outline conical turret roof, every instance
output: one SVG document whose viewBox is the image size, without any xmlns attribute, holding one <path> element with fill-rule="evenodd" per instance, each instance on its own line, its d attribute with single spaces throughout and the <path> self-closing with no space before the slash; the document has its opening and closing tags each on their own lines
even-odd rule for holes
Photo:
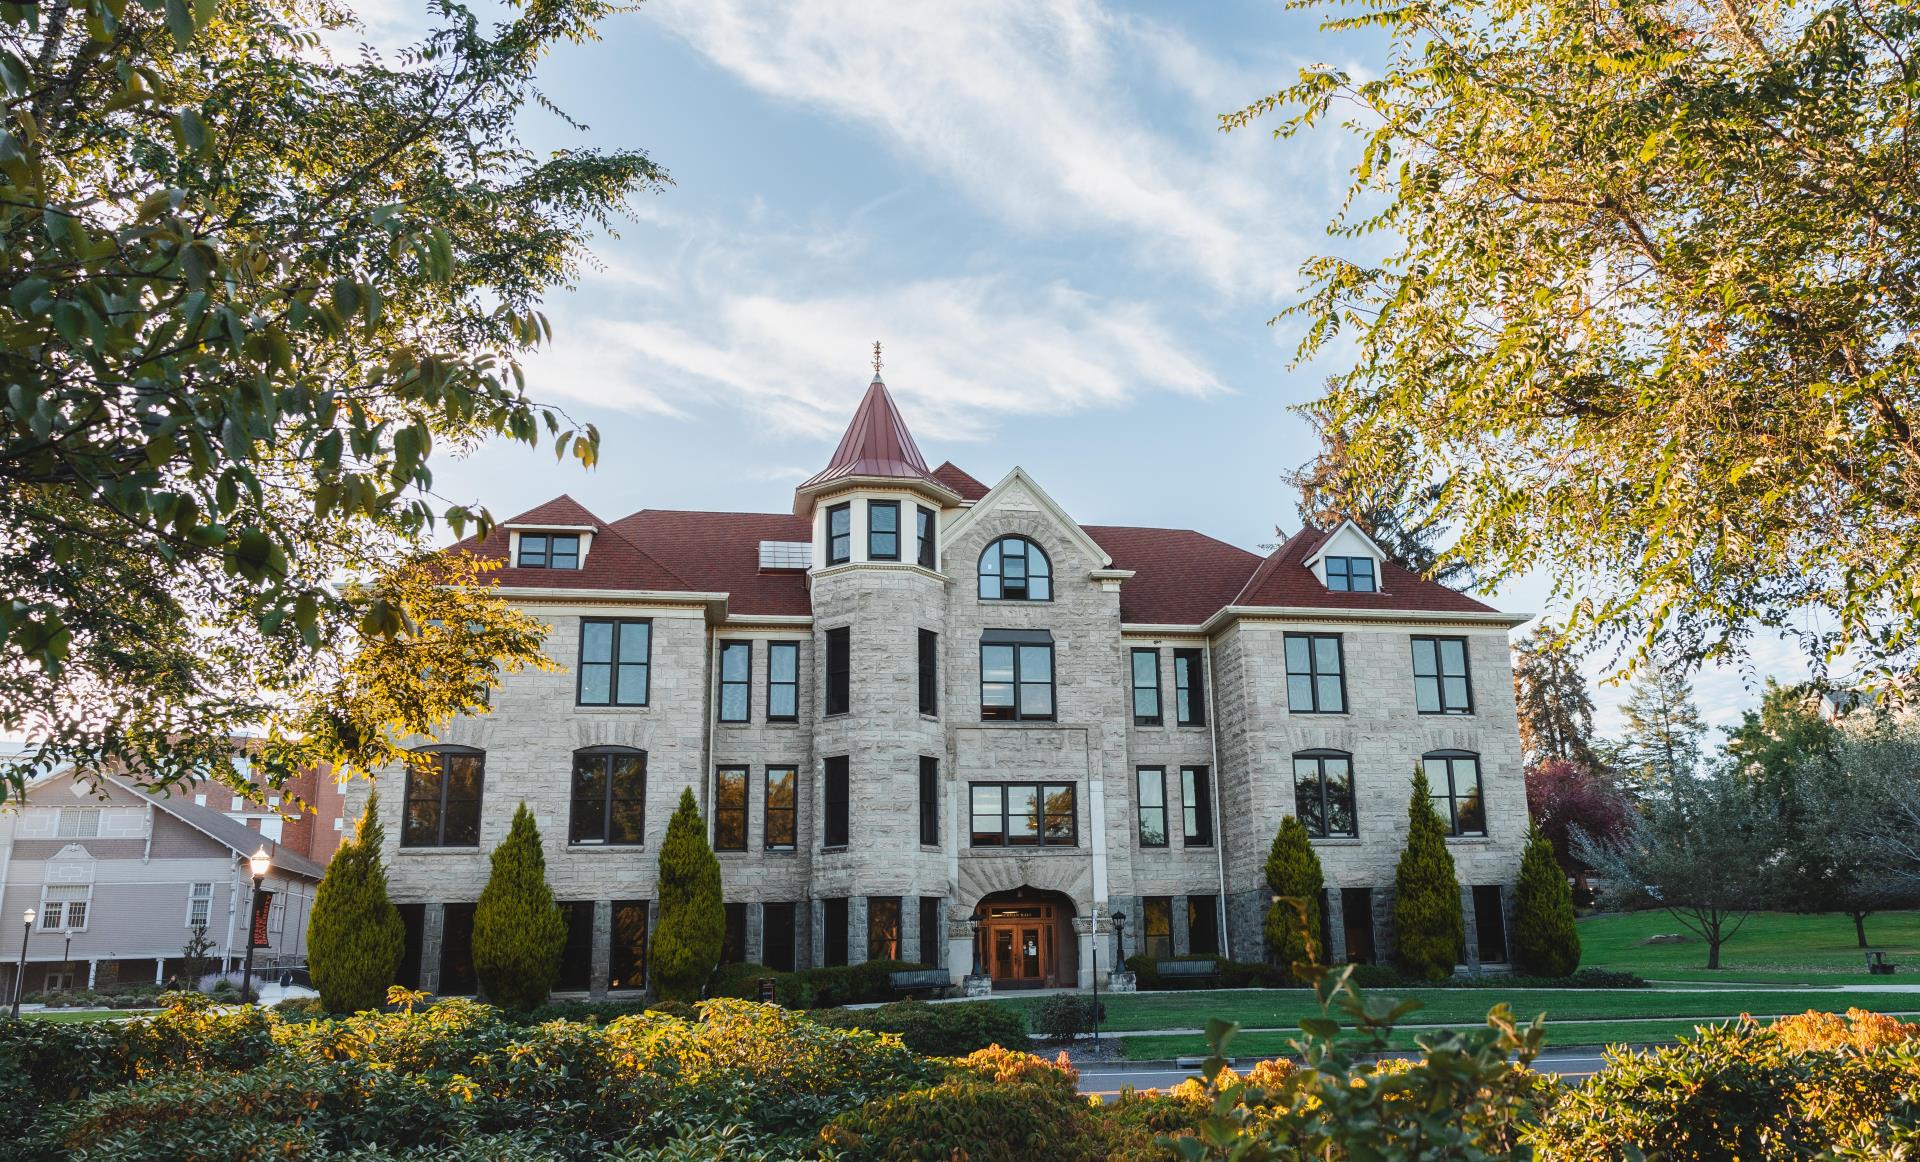
<svg viewBox="0 0 1920 1162">
<path fill-rule="evenodd" d="M 917 447 L 884 382 L 876 374 L 827 467 L 798 487 L 803 493 L 841 479 L 853 477 L 902 478 L 938 484 Z"/>
</svg>

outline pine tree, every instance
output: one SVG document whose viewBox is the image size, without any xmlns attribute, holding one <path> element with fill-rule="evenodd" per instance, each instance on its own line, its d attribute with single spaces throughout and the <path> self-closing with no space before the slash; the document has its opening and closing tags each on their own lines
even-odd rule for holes
<svg viewBox="0 0 1920 1162">
<path fill-rule="evenodd" d="M 1546 834 L 1536 826 L 1530 830 L 1515 891 L 1512 951 L 1516 966 L 1523 972 L 1552 977 L 1568 976 L 1578 967 L 1581 949 L 1567 877 Z"/>
<path fill-rule="evenodd" d="M 661 846 L 659 861 L 659 916 L 650 948 L 651 974 L 656 994 L 663 999 L 697 1001 L 701 991 L 720 959 L 725 933 L 725 917 L 719 864 L 710 846 L 691 788 L 684 791 Z"/>
<path fill-rule="evenodd" d="M 1396 565 L 1455 588 L 1470 588 L 1476 583 L 1472 561 L 1446 557 L 1440 543 L 1447 526 L 1435 513 L 1440 490 L 1437 483 L 1418 479 L 1404 466 L 1396 466 L 1395 480 L 1387 485 L 1357 480 L 1347 434 L 1318 415 L 1309 415 L 1320 436 L 1322 448 L 1315 458 L 1283 477 L 1300 492 L 1295 512 L 1306 525 L 1331 530 L 1350 518 L 1365 531 Z"/>
<path fill-rule="evenodd" d="M 1284 818 L 1270 849 L 1264 872 L 1273 895 L 1282 898 L 1270 903 L 1264 925 L 1269 961 L 1287 969 L 1301 962 L 1325 961 L 1326 951 L 1321 947 L 1318 956 L 1309 955 L 1308 935 L 1317 943 L 1321 927 L 1321 897 L 1324 886 L 1322 867 L 1311 845 L 1307 830 L 1296 816 Z M 1307 927 L 1302 931 L 1299 910 L 1289 900 L 1305 902 Z"/>
<path fill-rule="evenodd" d="M 1595 767 L 1592 743 L 1594 706 L 1586 679 L 1570 646 L 1546 630 L 1536 630 L 1513 645 L 1516 706 L 1523 751 L 1529 765 L 1555 760 Z"/>
<path fill-rule="evenodd" d="M 1701 762 L 1701 739 L 1708 728 L 1693 703 L 1691 686 L 1681 665 L 1654 659 L 1636 673 L 1623 709 L 1627 731 L 1615 748 L 1622 782 L 1643 798 L 1659 793 L 1674 780 L 1694 774 Z"/>
<path fill-rule="evenodd" d="M 353 836 L 338 846 L 316 891 L 307 933 L 310 975 L 324 1005 L 333 1013 L 352 1013 L 381 1007 L 404 954 L 405 930 L 400 915 L 389 899 L 386 872 L 382 858 L 383 830 L 377 819 L 378 794 L 370 794 Z"/>
<path fill-rule="evenodd" d="M 1464 920 L 1454 863 L 1445 845 L 1446 827 L 1431 802 L 1430 787 L 1423 768 L 1416 766 L 1410 802 L 1407 841 L 1396 870 L 1394 909 L 1397 958 L 1403 970 L 1417 979 L 1442 980 L 1451 974 L 1464 940 Z"/>
<path fill-rule="evenodd" d="M 540 835 L 530 810 L 523 801 L 517 810 L 507 837 L 492 853 L 490 878 L 475 908 L 472 938 L 473 964 L 484 993 L 491 1002 L 507 1009 L 529 1010 L 545 1002 L 558 973 L 566 938 L 566 924 L 545 877 L 545 864 Z"/>
</svg>

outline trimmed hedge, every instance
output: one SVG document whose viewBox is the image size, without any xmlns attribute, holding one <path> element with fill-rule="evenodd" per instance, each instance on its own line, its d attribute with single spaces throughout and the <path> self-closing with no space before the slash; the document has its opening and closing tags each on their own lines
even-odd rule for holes
<svg viewBox="0 0 1920 1162">
<path fill-rule="evenodd" d="M 1437 981 L 1409 979 L 1391 964 L 1353 965 L 1352 982 L 1360 988 L 1407 988 L 1509 989 L 1524 988 L 1642 989 L 1651 987 L 1648 981 L 1637 974 L 1585 967 L 1566 977 L 1543 977 L 1514 973 L 1450 976 Z M 1280 967 L 1231 961 L 1215 956 L 1181 956 L 1177 961 L 1211 960 L 1221 969 L 1218 982 L 1197 983 L 1189 978 L 1161 978 L 1156 970 L 1157 958 L 1138 955 L 1128 958 L 1125 966 L 1136 975 L 1138 988 L 1156 990 L 1182 990 L 1224 988 L 1306 988 Z"/>
<path fill-rule="evenodd" d="M 892 972 L 927 970 L 929 965 L 892 960 L 877 960 L 857 965 L 814 968 L 797 972 L 782 972 L 754 964 L 726 965 L 715 971 L 709 983 L 709 996 L 757 1000 L 759 980 L 771 976 L 776 982 L 776 1003 L 794 1009 L 822 1009 L 854 1004 L 873 1004 L 898 1000 L 887 979 Z"/>
<path fill-rule="evenodd" d="M 872 1008 L 820 1010 L 809 1014 L 811 1019 L 831 1027 L 863 1029 L 899 1035 L 907 1048 L 922 1055 L 941 1057 L 961 1057 L 992 1046 L 1022 1048 L 1029 1042 L 1025 1024 L 1017 1011 L 991 1001 L 959 1002 L 934 1005 L 918 1000 L 906 1000 Z"/>
</svg>

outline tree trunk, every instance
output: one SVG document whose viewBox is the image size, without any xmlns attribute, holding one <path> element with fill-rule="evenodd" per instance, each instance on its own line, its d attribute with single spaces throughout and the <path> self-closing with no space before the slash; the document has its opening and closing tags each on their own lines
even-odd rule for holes
<svg viewBox="0 0 1920 1162">
<path fill-rule="evenodd" d="M 1869 947 L 1864 927 L 1864 920 L 1868 912 L 1852 912 L 1851 916 L 1856 927 L 1857 947 L 1864 950 Z"/>
<path fill-rule="evenodd" d="M 1708 961 L 1706 967 L 1710 970 L 1716 970 L 1720 968 L 1720 952 L 1722 940 L 1717 927 L 1708 929 L 1707 937 L 1709 945 Z"/>
</svg>

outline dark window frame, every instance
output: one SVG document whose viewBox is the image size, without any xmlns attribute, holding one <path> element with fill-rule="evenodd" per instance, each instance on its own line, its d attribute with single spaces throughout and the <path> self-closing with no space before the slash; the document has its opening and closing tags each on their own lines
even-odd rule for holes
<svg viewBox="0 0 1920 1162">
<path fill-rule="evenodd" d="M 796 963 L 796 948 L 799 929 L 797 904 L 785 901 L 768 901 L 761 904 L 763 934 L 761 960 L 766 967 L 778 971 L 792 971 Z M 776 941 L 771 935 L 780 929 L 784 929 L 785 941 Z M 773 916 L 785 917 L 778 923 L 774 923 Z M 784 951 L 774 951 L 784 944 Z"/>
<path fill-rule="evenodd" d="M 899 960 L 904 949 L 904 897 L 896 896 L 867 896 L 867 960 Z M 892 928 L 890 937 L 883 925 L 883 915 L 890 910 L 892 914 Z M 891 940 L 891 956 L 886 947 Z"/>
<path fill-rule="evenodd" d="M 850 944 L 852 935 L 849 897 L 823 897 L 822 902 L 822 957 L 825 967 L 836 967 L 848 965 L 850 957 Z"/>
<path fill-rule="evenodd" d="M 1070 782 L 1015 781 L 1011 782 L 977 782 L 969 784 L 968 806 L 969 820 L 969 848 L 1078 848 L 1078 785 Z M 1031 842 L 1013 837 L 1010 821 L 1013 816 L 1008 807 L 1008 792 L 1015 787 L 1033 789 L 1039 813 L 1037 830 Z M 998 818 L 1000 822 L 997 842 L 982 842 L 976 838 L 982 832 L 973 825 L 981 816 L 975 811 L 976 795 L 979 790 L 997 790 L 999 794 Z M 1050 836 L 1048 826 L 1049 819 L 1060 817 L 1062 813 L 1048 810 L 1048 792 L 1050 788 L 1056 791 L 1065 790 L 1068 796 L 1068 810 L 1064 813 L 1070 822 L 1069 835 L 1063 839 Z"/>
<path fill-rule="evenodd" d="M 570 773 L 568 847 L 644 847 L 646 821 L 646 798 L 648 775 L 648 753 L 643 749 L 613 745 L 602 745 L 576 749 L 572 754 L 574 766 Z M 604 785 L 600 799 L 601 825 L 599 840 L 579 837 L 577 814 L 580 804 L 587 801 L 578 794 L 579 765 L 582 759 L 602 760 Z M 612 838 L 616 804 L 620 802 L 638 802 L 640 808 L 639 837 L 631 840 Z M 638 757 L 640 761 L 639 786 L 638 794 L 616 794 L 613 760 L 622 757 Z"/>
<path fill-rule="evenodd" d="M 763 851 L 793 851 L 797 849 L 798 766 L 771 764 L 763 768 Z M 774 804 L 773 787 L 776 772 L 783 774 L 790 780 L 791 801 L 788 806 L 776 808 Z M 784 843 L 776 842 L 775 836 L 783 833 L 787 838 Z M 784 817 L 781 826 L 776 828 L 776 816 Z"/>
<path fill-rule="evenodd" d="M 580 622 L 576 691 L 576 705 L 631 708 L 650 706 L 652 625 L 653 618 L 583 618 Z M 606 662 L 589 662 L 586 658 L 588 626 L 605 624 L 611 627 L 609 656 Z M 623 661 L 621 650 L 625 627 L 643 624 L 646 628 L 646 658 L 640 662 Z M 607 701 L 586 701 L 585 694 L 587 667 L 591 666 L 607 666 L 608 674 Z M 621 669 L 638 665 L 643 671 L 641 698 L 637 701 L 621 701 Z"/>
<path fill-rule="evenodd" d="M 549 569 L 559 571 L 578 571 L 580 564 L 580 547 L 582 538 L 580 533 L 523 533 L 519 534 L 514 568 Z M 571 541 L 571 551 L 563 554 L 558 551 L 560 541 Z M 532 540 L 540 543 L 537 559 L 528 549 Z M 555 563 L 562 558 L 569 560 L 568 564 Z"/>
<path fill-rule="evenodd" d="M 1182 844 L 1184 848 L 1211 848 L 1214 844 L 1212 813 L 1212 790 L 1210 769 L 1207 765 L 1188 764 L 1178 767 L 1177 782 L 1179 788 L 1182 823 Z"/>
<path fill-rule="evenodd" d="M 409 751 L 402 805 L 400 847 L 435 849 L 443 848 L 478 849 L 480 845 L 480 824 L 485 802 L 485 750 L 453 744 L 438 744 Z M 447 760 L 456 757 L 475 758 L 479 760 L 476 795 L 472 798 L 474 817 L 473 825 L 474 837 L 473 843 L 450 843 L 446 841 L 452 780 L 447 769 Z M 414 795 L 414 782 L 420 758 L 431 758 L 438 774 L 439 786 L 436 800 L 435 831 L 432 840 L 424 842 L 417 838 L 409 839 L 408 817 L 410 803 L 426 798 Z"/>
<path fill-rule="evenodd" d="M 749 848 L 749 839 L 751 766 L 743 764 L 725 764 L 716 766 L 715 773 L 712 818 L 712 844 L 714 852 L 746 852 Z M 740 794 L 739 805 L 731 807 L 722 805 L 722 780 L 737 777 Z M 722 843 L 722 828 L 725 821 L 737 821 L 738 843 Z"/>
<path fill-rule="evenodd" d="M 980 641 L 980 704 L 982 721 L 1056 721 L 1058 716 L 1057 693 L 1057 656 L 1051 634 L 1044 630 L 987 630 Z M 1024 712 L 1022 696 L 1025 687 L 1042 685 L 1024 678 L 1024 651 L 1043 647 L 1047 654 L 1048 711 L 1043 714 Z M 1011 682 L 988 682 L 986 651 L 990 649 L 1010 649 L 1012 653 Z M 986 696 L 988 686 L 1012 686 L 1013 701 L 1010 706 L 989 705 Z"/>
<path fill-rule="evenodd" d="M 823 758 L 822 849 L 828 851 L 846 850 L 850 845 L 850 756 L 842 755 Z"/>
<path fill-rule="evenodd" d="M 1475 712 L 1469 645 L 1469 639 L 1460 635 L 1411 635 L 1409 639 L 1414 678 L 1416 712 L 1420 714 L 1446 716 L 1473 716 Z M 1457 676 L 1465 684 L 1465 705 L 1457 708 L 1448 705 L 1446 679 Z M 1459 644 L 1461 668 L 1458 675 L 1449 674 L 1446 668 L 1443 645 L 1449 643 Z M 1435 672 L 1431 675 L 1422 675 L 1419 670 L 1419 646 L 1422 642 L 1432 645 Z M 1438 710 L 1422 710 L 1419 706 L 1419 695 L 1422 681 L 1432 681 Z"/>
<path fill-rule="evenodd" d="M 872 561 L 899 562 L 902 558 L 901 503 L 896 500 L 868 500 L 866 504 L 867 516 L 866 534 L 867 538 L 867 560 Z M 893 529 L 887 530 L 876 529 L 875 513 L 882 510 L 891 511 Z M 893 547 L 891 552 L 876 552 L 876 536 L 892 535 Z"/>
<path fill-rule="evenodd" d="M 936 570 L 937 554 L 937 523 L 938 515 L 935 511 L 924 506 L 915 506 L 916 520 L 915 536 L 916 540 L 915 563 L 929 570 Z"/>
<path fill-rule="evenodd" d="M 1176 725 L 1183 727 L 1205 726 L 1207 721 L 1205 667 L 1205 651 L 1200 648 L 1176 648 L 1171 651 L 1175 680 Z"/>
<path fill-rule="evenodd" d="M 1323 565 L 1329 590 L 1336 592 L 1375 593 L 1380 591 L 1377 565 L 1373 558 L 1365 556 L 1327 556 Z M 1365 588 L 1354 587 L 1353 582 L 1362 576 L 1366 578 L 1367 584 Z M 1364 572 L 1356 572 L 1353 566 L 1357 563 L 1365 563 Z M 1340 565 L 1337 573 L 1335 567 L 1336 561 Z"/>
<path fill-rule="evenodd" d="M 917 630 L 917 678 L 919 714 L 938 717 L 938 647 L 940 635 L 935 631 L 922 628 Z"/>
<path fill-rule="evenodd" d="M 1142 954 L 1158 959 L 1171 960 L 1175 954 L 1172 919 L 1173 915 L 1173 896 L 1147 896 L 1142 898 L 1142 913 L 1139 930 L 1140 945 Z"/>
<path fill-rule="evenodd" d="M 828 507 L 825 513 L 825 549 L 827 566 L 832 566 L 849 563 L 851 559 L 851 502 L 845 502 Z M 844 517 L 845 531 L 836 533 L 834 528 L 836 517 Z M 835 549 L 836 540 L 844 541 L 844 548 L 837 555 Z"/>
<path fill-rule="evenodd" d="M 1161 684 L 1160 661 L 1160 650 L 1156 647 L 1132 647 L 1129 654 L 1129 673 L 1130 707 L 1134 726 L 1161 726 L 1164 721 L 1164 710 Z M 1142 654 L 1152 658 L 1151 686 L 1140 685 L 1139 664 Z M 1153 709 L 1151 715 L 1142 715 L 1141 710 L 1141 695 L 1151 689 Z"/>
<path fill-rule="evenodd" d="M 1286 669 L 1288 696 L 1289 713 L 1346 714 L 1350 703 L 1345 681 L 1344 646 L 1344 635 L 1339 633 L 1285 633 L 1283 637 L 1283 652 Z M 1327 709 L 1321 705 L 1321 679 L 1329 676 L 1337 676 L 1339 681 L 1340 706 L 1336 709 Z M 1334 641 L 1338 668 L 1337 675 L 1326 675 L 1321 671 L 1318 644 L 1322 640 Z M 1293 669 L 1288 644 L 1295 640 L 1307 642 L 1308 669 L 1303 675 Z M 1295 707 L 1292 696 L 1293 679 L 1303 676 L 1308 679 L 1312 705 L 1308 708 Z"/>
<path fill-rule="evenodd" d="M 1171 840 L 1169 809 L 1166 792 L 1166 767 L 1162 765 L 1142 765 L 1135 768 L 1134 795 L 1136 810 L 1136 838 L 1138 846 L 1144 849 L 1163 849 L 1170 846 Z M 1150 811 L 1157 811 L 1160 829 L 1158 841 L 1149 837 L 1147 820 Z M 1150 776 L 1157 782 L 1159 803 L 1149 805 L 1145 792 Z"/>
<path fill-rule="evenodd" d="M 823 716 L 844 715 L 850 713 L 851 669 L 851 645 L 850 626 L 839 626 L 825 630 L 823 701 Z"/>
<path fill-rule="evenodd" d="M 1437 811 L 1443 798 L 1448 809 L 1439 812 L 1449 828 L 1448 838 L 1486 838 L 1489 834 L 1484 789 L 1484 770 L 1479 753 L 1460 750 L 1441 750 L 1425 753 L 1421 759 L 1421 766 L 1427 772 L 1431 796 Z M 1464 761 L 1473 765 L 1475 796 L 1462 796 L 1454 779 L 1455 764 Z M 1478 798 L 1479 828 L 1473 831 L 1462 830 L 1460 822 L 1460 801 L 1464 798 Z M 1444 774 L 1444 792 L 1436 783 L 1434 772 L 1436 763 L 1441 764 Z"/>
<path fill-rule="evenodd" d="M 919 833 L 921 846 L 940 847 L 939 822 L 939 762 L 938 757 L 923 755 L 919 757 L 918 787 L 919 791 Z"/>
<path fill-rule="evenodd" d="M 1188 920 L 1188 943 L 1190 955 L 1219 955 L 1220 918 L 1219 899 L 1218 894 L 1191 894 L 1186 897 Z M 1206 932 L 1208 948 L 1199 947 L 1202 941 L 1196 938 L 1196 933 Z M 1203 915 L 1207 917 L 1206 925 L 1196 924 L 1196 918 Z"/>
<path fill-rule="evenodd" d="M 768 646 L 768 669 L 766 719 L 769 723 L 790 723 L 798 721 L 800 643 L 795 641 L 769 641 Z M 794 677 L 789 681 L 776 680 L 775 651 L 790 651 L 792 656 L 791 671 Z M 792 711 L 788 713 L 775 713 L 773 696 L 776 689 L 790 690 Z"/>
<path fill-rule="evenodd" d="M 719 692 L 717 721 L 724 723 L 750 723 L 753 682 L 753 641 L 749 640 L 721 640 L 718 666 Z M 727 659 L 730 651 L 744 651 L 746 659 L 745 677 L 731 680 L 727 676 Z M 736 718 L 727 715 L 727 695 L 730 688 L 737 689 L 740 696 L 740 713 Z"/>
<path fill-rule="evenodd" d="M 944 946 L 946 939 L 942 914 L 944 910 L 944 897 L 918 896 L 919 958 L 920 962 L 937 967 L 943 966 L 946 959 Z"/>
<path fill-rule="evenodd" d="M 995 539 L 983 549 L 976 568 L 977 581 L 976 592 L 979 600 L 992 601 L 1052 602 L 1055 589 L 1050 557 L 1038 543 L 1020 534 L 1007 534 Z M 1023 561 L 1019 596 L 1008 595 L 1005 577 L 1005 545 L 1016 542 L 1024 547 L 1019 554 Z M 1036 575 L 1046 580 L 1045 597 L 1032 597 L 1031 581 Z M 1000 593 L 990 595 L 986 592 L 989 577 L 993 579 Z M 1034 574 L 1032 562 L 1036 554 L 1043 565 L 1042 573 Z M 989 573 L 985 567 L 989 554 L 994 554 L 995 570 Z"/>
<path fill-rule="evenodd" d="M 1295 813 L 1312 839 L 1356 839 L 1359 834 L 1357 803 L 1357 778 L 1352 753 L 1328 748 L 1313 748 L 1295 752 L 1291 756 L 1295 796 Z M 1328 759 L 1344 760 L 1347 770 L 1347 810 L 1352 822 L 1352 830 L 1335 832 L 1328 826 L 1330 801 L 1326 765 Z M 1300 812 L 1299 802 L 1301 788 L 1298 762 L 1309 759 L 1316 763 L 1315 781 L 1318 799 L 1318 827 Z"/>
</svg>

